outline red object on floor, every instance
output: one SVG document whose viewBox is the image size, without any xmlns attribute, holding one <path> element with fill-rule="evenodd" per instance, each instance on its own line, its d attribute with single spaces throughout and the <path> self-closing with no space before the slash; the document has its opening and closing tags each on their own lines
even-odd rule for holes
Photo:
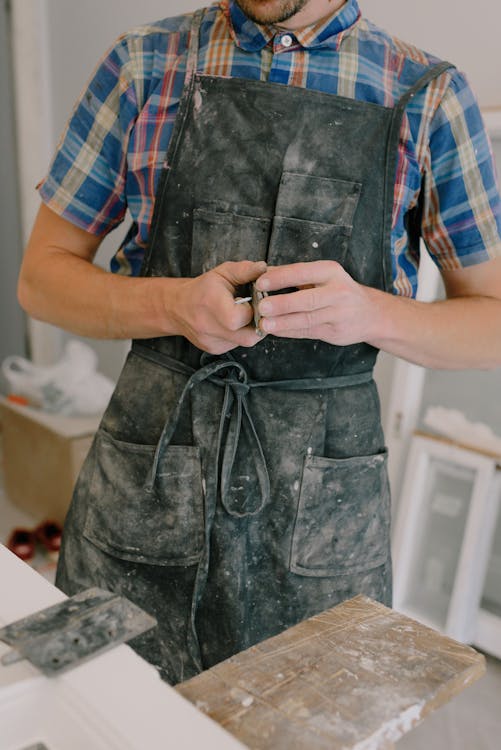
<svg viewBox="0 0 501 750">
<path fill-rule="evenodd" d="M 28 406 L 30 403 L 29 401 L 26 397 L 15 394 L 10 394 L 7 396 L 7 400 L 13 403 L 24 406 Z"/>
<path fill-rule="evenodd" d="M 31 530 L 23 528 L 15 528 L 10 535 L 7 541 L 7 548 L 15 554 L 21 559 L 25 561 L 29 560 L 34 557 L 36 540 L 34 532 Z"/>
<path fill-rule="evenodd" d="M 61 546 L 62 528 L 60 524 L 56 521 L 50 520 L 46 520 L 37 527 L 34 532 L 37 541 L 42 545 L 50 552 L 58 552 Z"/>
</svg>

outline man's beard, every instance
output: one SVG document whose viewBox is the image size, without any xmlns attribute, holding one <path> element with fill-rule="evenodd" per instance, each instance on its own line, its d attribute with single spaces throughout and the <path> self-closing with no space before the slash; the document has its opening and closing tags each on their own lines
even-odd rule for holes
<svg viewBox="0 0 501 750">
<path fill-rule="evenodd" d="M 248 18 L 259 24 L 278 24 L 288 20 L 299 12 L 310 0 L 236 0 L 237 3 Z M 273 6 L 267 8 L 266 6 Z"/>
</svg>

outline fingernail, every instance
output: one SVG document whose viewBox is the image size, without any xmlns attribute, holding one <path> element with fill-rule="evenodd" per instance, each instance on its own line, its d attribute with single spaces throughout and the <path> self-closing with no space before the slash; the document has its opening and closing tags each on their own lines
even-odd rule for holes
<svg viewBox="0 0 501 750">
<path fill-rule="evenodd" d="M 261 291 L 265 291 L 269 289 L 270 287 L 270 283 L 268 279 L 264 279 L 261 277 L 256 281 L 256 285 L 257 289 Z"/>
<path fill-rule="evenodd" d="M 276 326 L 276 322 L 274 320 L 270 319 L 264 319 L 266 320 L 262 320 L 260 324 L 263 329 L 267 332 L 274 330 Z"/>
<path fill-rule="evenodd" d="M 272 311 L 272 307 L 271 303 L 267 301 L 264 301 L 259 304 L 258 308 L 260 313 L 264 314 L 269 313 Z"/>
</svg>

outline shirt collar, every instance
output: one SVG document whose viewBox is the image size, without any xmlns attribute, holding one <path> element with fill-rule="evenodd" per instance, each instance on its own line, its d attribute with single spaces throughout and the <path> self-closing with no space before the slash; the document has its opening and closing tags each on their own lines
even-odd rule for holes
<svg viewBox="0 0 501 750">
<path fill-rule="evenodd" d="M 290 33 L 302 47 L 311 49 L 321 47 L 338 48 L 342 38 L 349 29 L 354 26 L 361 16 L 357 0 L 347 0 L 343 6 L 331 15 L 313 24 L 291 32 Z M 227 19 L 231 36 L 237 46 L 249 52 L 258 51 L 265 47 L 277 33 L 277 29 L 272 26 L 263 26 L 249 20 L 234 0 L 223 0 L 220 4 Z"/>
</svg>

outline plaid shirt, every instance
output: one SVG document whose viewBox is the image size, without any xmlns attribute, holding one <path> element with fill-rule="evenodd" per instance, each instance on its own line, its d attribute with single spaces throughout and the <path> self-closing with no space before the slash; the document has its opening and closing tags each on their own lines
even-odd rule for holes
<svg viewBox="0 0 501 750">
<path fill-rule="evenodd" d="M 123 221 L 128 208 L 133 222 L 111 264 L 112 271 L 138 275 L 150 231 L 155 193 L 183 88 L 191 16 L 186 15 L 143 26 L 121 36 L 102 60 L 76 106 L 60 142 L 48 175 L 40 186 L 41 197 L 51 209 L 90 233 L 103 236 Z M 405 218 L 423 190 L 422 236 L 439 269 L 455 269 L 484 261 L 501 254 L 501 205 L 492 153 L 475 99 L 463 75 L 454 69 L 441 75 L 408 104 L 401 133 L 395 186 L 392 237 L 394 293 L 410 297 L 416 292 L 418 259 L 409 249 Z M 281 44 L 285 33 L 250 22 L 233 0 L 224 0 L 209 6 L 202 27 L 198 71 L 206 75 L 240 77 L 308 88 L 391 107 L 435 58 L 385 33 L 361 16 L 356 0 L 349 0 L 330 18 L 289 34 L 293 44 Z"/>
</svg>

